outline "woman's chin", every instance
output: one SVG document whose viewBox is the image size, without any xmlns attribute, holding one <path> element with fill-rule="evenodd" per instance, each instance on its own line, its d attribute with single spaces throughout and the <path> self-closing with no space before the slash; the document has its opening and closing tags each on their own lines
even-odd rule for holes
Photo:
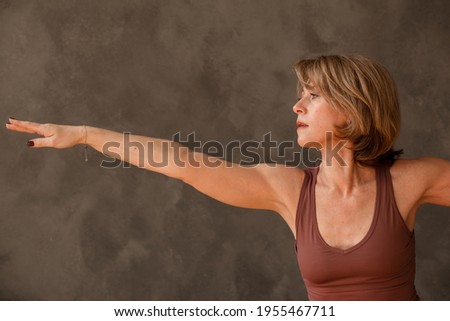
<svg viewBox="0 0 450 321">
<path fill-rule="evenodd" d="M 307 141 L 299 137 L 297 140 L 298 145 L 302 148 L 312 148 L 321 149 L 322 147 L 322 146 L 319 142 L 311 141 Z"/>
</svg>

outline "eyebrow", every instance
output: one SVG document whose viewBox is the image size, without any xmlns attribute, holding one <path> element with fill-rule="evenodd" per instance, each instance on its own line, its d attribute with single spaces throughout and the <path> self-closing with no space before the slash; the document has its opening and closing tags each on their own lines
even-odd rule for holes
<svg viewBox="0 0 450 321">
<path fill-rule="evenodd" d="M 306 89 L 311 91 L 312 90 L 316 90 L 316 87 L 312 85 L 306 84 L 304 84 L 304 86 Z"/>
<path fill-rule="evenodd" d="M 298 89 L 298 93 L 296 93 L 300 96 L 301 96 L 301 92 L 302 94 L 304 88 L 309 91 L 317 91 L 317 88 L 315 86 L 308 84 L 299 84 Z"/>
</svg>

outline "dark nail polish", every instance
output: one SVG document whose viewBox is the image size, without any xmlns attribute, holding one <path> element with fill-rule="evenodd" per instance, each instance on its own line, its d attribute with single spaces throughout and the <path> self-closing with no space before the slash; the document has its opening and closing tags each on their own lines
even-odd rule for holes
<svg viewBox="0 0 450 321">
<path fill-rule="evenodd" d="M 16 119 L 13 117 L 8 117 L 11 119 Z"/>
<path fill-rule="evenodd" d="M 27 144 L 27 146 L 31 146 L 29 147 L 34 146 L 34 142 L 32 141 L 28 141 Z"/>
<path fill-rule="evenodd" d="M 5 124 L 11 124 L 9 121 Z"/>
</svg>

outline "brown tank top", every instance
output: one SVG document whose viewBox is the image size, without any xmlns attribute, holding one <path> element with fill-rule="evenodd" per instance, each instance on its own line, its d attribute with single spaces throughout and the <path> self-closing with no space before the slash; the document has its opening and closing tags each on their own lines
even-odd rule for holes
<svg viewBox="0 0 450 321">
<path fill-rule="evenodd" d="M 414 232 L 409 231 L 397 207 L 394 196 L 391 176 L 388 165 L 376 166 L 376 200 L 374 214 L 369 231 L 359 243 L 349 249 L 343 250 L 332 247 L 326 243 L 320 234 L 317 223 L 315 208 L 315 188 L 317 175 L 320 167 L 318 163 L 314 167 L 306 168 L 296 215 L 296 240 L 295 245 L 298 263 L 310 300 L 419 300 L 414 284 L 415 274 L 415 241 Z"/>
</svg>

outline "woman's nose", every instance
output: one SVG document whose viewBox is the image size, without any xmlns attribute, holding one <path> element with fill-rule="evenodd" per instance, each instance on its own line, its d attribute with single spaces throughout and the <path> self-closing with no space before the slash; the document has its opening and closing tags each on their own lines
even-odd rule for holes
<svg viewBox="0 0 450 321">
<path fill-rule="evenodd" d="M 301 100 L 298 100 L 296 104 L 293 107 L 293 112 L 296 114 L 304 113 L 304 109 L 301 105 Z"/>
</svg>

